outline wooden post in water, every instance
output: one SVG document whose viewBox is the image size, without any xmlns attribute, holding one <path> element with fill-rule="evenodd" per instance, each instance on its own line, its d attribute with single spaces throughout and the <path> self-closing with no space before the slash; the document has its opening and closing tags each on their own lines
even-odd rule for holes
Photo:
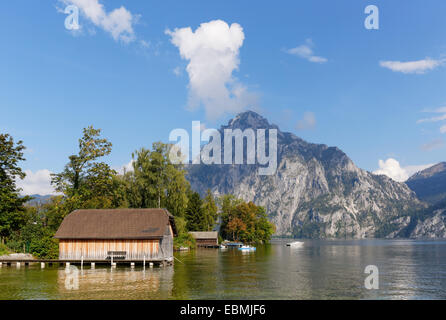
<svg viewBox="0 0 446 320">
<path fill-rule="evenodd" d="M 143 267 L 145 270 L 145 256 L 144 254 L 143 261 Z"/>
<path fill-rule="evenodd" d="M 70 263 L 68 262 L 66 262 L 66 268 L 69 268 L 70 267 Z"/>
<path fill-rule="evenodd" d="M 17 262 L 16 265 L 17 268 L 20 268 L 21 265 L 20 262 Z"/>
<path fill-rule="evenodd" d="M 81 256 L 81 269 L 83 269 L 83 260 L 84 260 L 83 256 Z"/>
<path fill-rule="evenodd" d="M 135 263 L 134 262 L 130 262 L 132 263 L 130 264 L 132 269 L 135 267 Z"/>
<path fill-rule="evenodd" d="M 45 268 L 45 264 L 46 263 L 42 262 L 39 264 L 41 265 L 41 269 L 44 269 Z"/>
<path fill-rule="evenodd" d="M 93 262 L 91 262 L 91 269 L 94 269 L 95 267 L 95 263 Z"/>
</svg>

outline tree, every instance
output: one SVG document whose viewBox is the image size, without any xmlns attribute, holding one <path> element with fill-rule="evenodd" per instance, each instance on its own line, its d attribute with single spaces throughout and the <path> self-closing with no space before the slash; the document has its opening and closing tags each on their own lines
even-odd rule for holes
<svg viewBox="0 0 446 320">
<path fill-rule="evenodd" d="M 69 156 L 69 161 L 62 172 L 57 174 L 52 174 L 52 179 L 51 183 L 55 186 L 55 190 L 64 194 L 66 207 L 71 211 L 75 209 L 84 208 L 107 208 L 120 206 L 120 202 L 115 199 L 120 199 L 116 193 L 119 188 L 119 181 L 114 177 L 118 174 L 115 170 L 111 169 L 109 165 L 103 162 L 97 162 L 98 159 L 111 153 L 112 145 L 108 140 L 100 137 L 101 130 L 90 126 L 83 129 L 83 135 L 79 142 L 79 149 L 78 154 Z"/>
<path fill-rule="evenodd" d="M 266 213 L 264 208 L 251 202 L 246 203 L 230 195 L 226 195 L 219 199 L 221 209 L 222 219 L 222 223 L 221 228 L 223 236 L 238 241 L 242 241 L 248 243 L 264 243 L 270 240 L 271 237 L 275 231 L 274 225 L 268 221 Z"/>
<path fill-rule="evenodd" d="M 101 139 L 100 136 L 101 129 L 94 129 L 92 125 L 83 129 L 83 137 L 79 141 L 79 150 L 78 154 L 69 156 L 69 163 L 65 166 L 64 171 L 58 174 L 52 174 L 52 183 L 55 187 L 56 191 L 64 193 L 68 197 L 77 195 L 81 192 L 86 176 L 91 176 L 92 172 L 90 169 L 94 168 L 96 160 L 111 153 L 112 144 L 106 139 Z"/>
<path fill-rule="evenodd" d="M 245 223 L 239 218 L 237 217 L 233 217 L 228 223 L 226 227 L 228 233 L 231 234 L 232 234 L 232 239 L 238 242 L 240 233 L 246 231 L 247 228 Z"/>
<path fill-rule="evenodd" d="M 189 231 L 206 231 L 206 222 L 204 218 L 203 209 L 203 202 L 200 197 L 200 195 L 196 192 L 192 192 L 189 197 L 188 206 L 186 210 L 186 222 L 187 222 L 186 226 Z"/>
<path fill-rule="evenodd" d="M 206 229 L 206 231 L 212 231 L 215 224 L 216 224 L 218 216 L 218 208 L 215 201 L 210 189 L 208 189 L 205 198 L 203 202 L 203 211 Z"/>
<path fill-rule="evenodd" d="M 9 237 L 13 231 L 18 230 L 24 222 L 24 208 L 23 204 L 28 201 L 31 197 L 20 197 L 19 192 L 21 191 L 16 186 L 16 178 L 24 179 L 25 174 L 18 165 L 19 161 L 24 161 L 23 152 L 24 148 L 22 140 L 15 143 L 13 138 L 8 134 L 0 134 L 0 237 L 2 237 L 2 242 L 4 237 Z"/>
<path fill-rule="evenodd" d="M 188 199 L 186 194 L 189 187 L 189 184 L 185 177 L 185 172 L 180 164 L 174 164 L 170 161 L 169 156 L 171 145 L 155 142 L 151 150 L 143 148 L 132 154 L 133 162 L 133 172 L 124 173 L 123 179 L 127 189 L 127 199 L 131 207 L 144 208 L 162 207 L 166 208 L 176 216 L 183 216 L 186 210 Z"/>
</svg>

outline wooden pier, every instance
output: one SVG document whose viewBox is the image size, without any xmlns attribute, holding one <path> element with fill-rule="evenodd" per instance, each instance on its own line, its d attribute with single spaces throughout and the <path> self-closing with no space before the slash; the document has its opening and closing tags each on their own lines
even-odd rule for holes
<svg viewBox="0 0 446 320">
<path fill-rule="evenodd" d="M 23 265 L 28 266 L 31 264 L 40 264 L 43 269 L 47 263 L 49 266 L 56 265 L 64 266 L 75 265 L 80 265 L 85 266 L 90 265 L 93 267 L 97 265 L 122 266 L 141 266 L 154 267 L 152 266 L 164 267 L 175 264 L 171 261 L 167 261 L 163 259 L 139 260 L 92 260 L 87 259 L 85 260 L 81 260 L 49 259 L 0 259 L 0 266 L 15 266 L 19 267 Z"/>
</svg>

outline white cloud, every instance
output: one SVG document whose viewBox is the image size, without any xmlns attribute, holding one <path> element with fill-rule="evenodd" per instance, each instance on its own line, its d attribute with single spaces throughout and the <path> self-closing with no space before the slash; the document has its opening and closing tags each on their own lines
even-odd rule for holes
<svg viewBox="0 0 446 320">
<path fill-rule="evenodd" d="M 441 115 L 436 115 L 428 118 L 424 118 L 417 121 L 417 123 L 436 122 L 445 121 L 446 119 L 446 107 L 442 107 L 432 110 L 427 110 L 423 111 L 426 112 L 435 114 L 439 114 Z M 440 128 L 440 133 L 444 134 L 445 132 L 446 134 L 446 125 L 442 125 Z"/>
<path fill-rule="evenodd" d="M 245 36 L 242 27 L 236 23 L 229 25 L 223 20 L 215 20 L 203 23 L 194 31 L 189 27 L 165 31 L 171 38 L 171 42 L 178 48 L 182 59 L 189 61 L 186 70 L 189 76 L 189 108 L 194 109 L 202 105 L 205 109 L 208 118 L 216 119 L 226 113 L 235 113 L 257 104 L 257 96 L 249 92 L 246 87 L 233 77 L 233 72 L 239 68 L 239 50 L 243 44 Z"/>
<path fill-rule="evenodd" d="M 379 169 L 373 172 L 374 174 L 381 175 L 385 175 L 391 178 L 396 181 L 401 182 L 405 181 L 414 174 L 419 171 L 423 170 L 432 166 L 434 164 L 422 165 L 416 165 L 401 167 L 399 162 L 392 158 L 390 158 L 384 161 L 379 159 Z"/>
<path fill-rule="evenodd" d="M 24 195 L 32 195 L 36 194 L 43 195 L 53 195 L 57 194 L 51 185 L 51 180 L 50 171 L 46 169 L 42 169 L 35 172 L 29 170 L 25 170 L 26 177 L 22 180 L 17 178 L 17 186 L 22 189 L 21 194 Z"/>
<path fill-rule="evenodd" d="M 314 45 L 311 39 L 307 39 L 305 44 L 299 46 L 291 49 L 286 50 L 287 53 L 293 55 L 303 58 L 311 62 L 318 63 L 325 63 L 329 60 L 326 58 L 314 55 L 313 50 Z"/>
<path fill-rule="evenodd" d="M 145 48 L 149 48 L 151 44 L 150 43 L 150 42 L 144 40 L 140 40 L 139 42 L 142 47 Z"/>
<path fill-rule="evenodd" d="M 395 72 L 399 72 L 407 74 L 415 73 L 416 74 L 422 74 L 426 72 L 434 69 L 444 64 L 445 59 L 440 60 L 430 59 L 432 58 L 428 58 L 421 60 L 404 62 L 398 61 L 379 61 L 380 66 L 391 70 Z"/>
<path fill-rule="evenodd" d="M 444 115 L 427 118 L 424 118 L 417 121 L 417 123 L 432 122 L 436 122 L 446 120 L 446 112 Z"/>
<path fill-rule="evenodd" d="M 181 69 L 180 67 L 175 67 L 173 70 L 173 72 L 178 78 L 181 74 Z"/>
<path fill-rule="evenodd" d="M 296 129 L 299 130 L 305 130 L 314 128 L 316 124 L 316 119 L 314 113 L 310 112 L 305 112 L 304 115 L 303 119 L 302 119 L 297 122 Z"/>
<path fill-rule="evenodd" d="M 119 173 L 117 174 L 123 175 L 125 171 L 126 172 L 130 172 L 133 171 L 133 164 L 134 160 L 130 160 L 127 164 L 125 164 L 122 166 L 118 168 L 113 168 Z"/>
<path fill-rule="evenodd" d="M 104 6 L 97 0 L 60 0 L 66 4 L 72 4 L 78 7 L 85 17 L 90 20 L 93 24 L 111 34 L 115 41 L 119 40 L 128 43 L 136 39 L 133 26 L 137 21 L 139 17 L 138 15 L 134 15 L 123 6 L 110 12 L 106 12 Z"/>
</svg>

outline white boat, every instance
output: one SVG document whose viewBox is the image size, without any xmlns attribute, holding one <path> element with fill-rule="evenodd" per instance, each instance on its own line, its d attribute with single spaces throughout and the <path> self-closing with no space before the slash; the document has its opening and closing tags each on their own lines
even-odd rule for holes
<svg viewBox="0 0 446 320">
<path fill-rule="evenodd" d="M 228 249 L 228 247 L 224 245 L 220 245 L 220 247 L 218 247 L 222 250 L 224 250 Z"/>
<path fill-rule="evenodd" d="M 304 245 L 304 242 L 296 241 L 295 242 L 291 242 L 286 244 L 286 246 L 294 248 L 301 247 Z"/>
<path fill-rule="evenodd" d="M 249 246 L 245 245 L 244 245 L 240 247 L 239 246 L 238 250 L 247 251 L 255 251 L 256 249 L 256 247 Z"/>
</svg>

